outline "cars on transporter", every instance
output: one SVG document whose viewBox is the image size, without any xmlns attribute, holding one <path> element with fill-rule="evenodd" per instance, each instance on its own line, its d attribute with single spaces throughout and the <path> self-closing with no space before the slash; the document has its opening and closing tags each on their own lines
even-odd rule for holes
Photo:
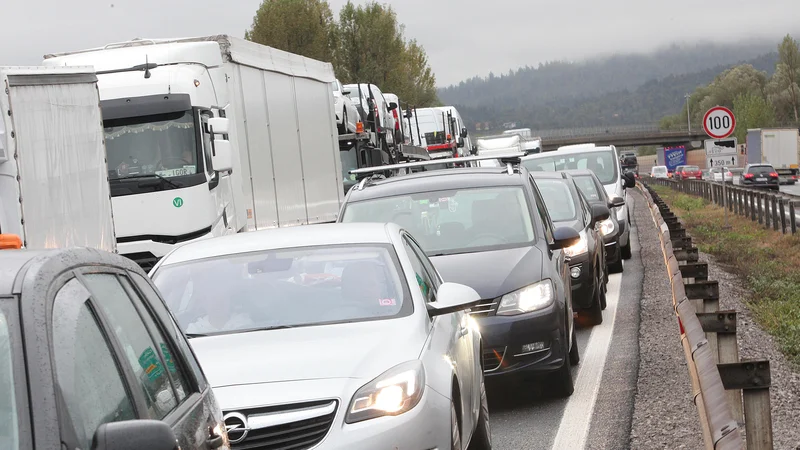
<svg viewBox="0 0 800 450">
<path fill-rule="evenodd" d="M 570 368 L 580 360 L 574 325 L 569 269 L 563 249 L 577 244 L 580 239 L 579 233 L 570 227 L 555 228 L 540 192 L 528 171 L 518 163 L 523 152 L 510 155 L 477 156 L 385 166 L 379 169 L 398 170 L 456 163 L 469 164 L 486 159 L 499 159 L 505 167 L 486 168 L 466 167 L 419 172 L 387 178 L 368 177 L 348 192 L 341 210 L 339 222 L 394 222 L 412 233 L 446 281 L 462 283 L 475 289 L 483 301 L 470 311 L 480 327 L 483 339 L 483 367 L 488 378 L 547 375 L 554 390 L 568 397 L 574 390 Z M 380 170 L 376 168 L 353 171 L 363 174 Z"/>
<path fill-rule="evenodd" d="M 0 416 L 0 441 L 6 450 L 121 450 L 228 449 L 229 445 L 223 422 L 223 415 L 188 343 L 151 281 L 133 261 L 118 255 L 94 249 L 71 249 L 67 250 L 5 250 L 0 253 Z"/>
<path fill-rule="evenodd" d="M 598 146 L 591 144 L 582 144 L 574 146 L 563 147 L 554 152 L 548 152 L 526 155 L 521 163 L 530 171 L 558 171 L 578 169 L 587 169 L 593 171 L 601 183 L 610 198 L 619 197 L 627 201 L 627 194 L 626 189 L 634 187 L 636 182 L 633 173 L 621 171 L 616 146 Z M 631 228 L 630 211 L 625 201 L 612 209 L 612 216 L 616 219 L 618 231 L 617 235 L 622 259 L 626 260 L 632 257 L 630 240 Z"/>
<path fill-rule="evenodd" d="M 572 176 L 577 187 L 591 205 L 604 205 L 613 210 L 625 204 L 625 199 L 616 196 L 611 199 L 594 172 L 584 169 L 563 171 Z M 622 261 L 619 239 L 620 228 L 616 219 L 612 217 L 596 223 L 598 230 L 603 237 L 605 249 L 607 272 L 616 273 L 621 273 L 624 269 Z"/>
<path fill-rule="evenodd" d="M 346 90 L 338 79 L 333 82 L 333 91 L 335 110 L 335 115 L 339 134 L 357 133 L 357 123 L 361 121 L 360 115 L 358 110 L 349 96 L 350 92 Z"/>
<path fill-rule="evenodd" d="M 471 287 L 443 281 L 410 233 L 393 224 L 328 224 L 253 232 L 184 245 L 164 257 L 150 274 L 188 336 L 220 403 L 233 449 L 365 449 L 388 448 L 491 449 L 487 399 L 480 362 L 481 334 L 465 310 L 481 299 Z"/>
<path fill-rule="evenodd" d="M 603 320 L 602 310 L 606 307 L 606 263 L 605 248 L 602 235 L 597 228 L 597 224 L 610 218 L 609 206 L 598 204 L 590 205 L 580 192 L 571 176 L 564 173 L 551 173 L 539 172 L 532 175 L 543 197 L 549 213 L 556 227 L 567 226 L 579 232 L 580 242 L 564 249 L 569 262 L 572 292 L 573 307 L 580 315 L 585 316 L 590 325 L 600 325 Z"/>
</svg>

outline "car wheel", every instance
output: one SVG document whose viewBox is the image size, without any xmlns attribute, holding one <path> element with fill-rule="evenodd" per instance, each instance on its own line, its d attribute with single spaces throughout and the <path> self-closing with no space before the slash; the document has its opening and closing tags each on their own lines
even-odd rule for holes
<svg viewBox="0 0 800 450">
<path fill-rule="evenodd" d="M 621 247 L 620 252 L 621 259 L 626 260 L 630 259 L 632 256 L 632 252 L 631 248 L 630 237 L 627 245 L 623 247 Z"/>
<path fill-rule="evenodd" d="M 605 310 L 607 306 L 607 278 L 606 280 L 603 284 L 603 288 L 601 292 L 601 310 Z"/>
<path fill-rule="evenodd" d="M 568 397 L 572 395 L 574 391 L 574 383 L 572 379 L 571 368 L 571 361 L 574 357 L 579 358 L 577 347 L 577 343 L 573 335 L 573 344 L 572 349 L 568 347 L 569 343 L 565 341 L 565 350 L 570 349 L 565 354 L 564 362 L 562 366 L 552 374 L 552 383 L 559 396 L 564 397 Z"/>
<path fill-rule="evenodd" d="M 602 286 L 600 277 L 595 277 L 595 286 L 592 304 L 586 311 L 586 315 L 590 325 L 594 326 L 599 325 L 603 322 L 603 318 L 602 311 L 603 307 L 602 302 Z M 573 342 L 573 348 L 577 347 Z"/>
<path fill-rule="evenodd" d="M 346 108 L 343 108 L 343 115 L 342 124 L 338 126 L 339 132 L 340 134 L 344 134 L 348 133 L 348 121 Z"/>
<path fill-rule="evenodd" d="M 580 357 L 578 345 L 576 331 L 573 325 L 572 335 L 571 342 L 572 340 L 572 345 L 569 352 L 569 361 L 571 366 L 577 366 L 580 362 Z M 570 378 L 571 381 L 571 375 Z"/>
<path fill-rule="evenodd" d="M 460 428 L 459 424 L 456 409 L 455 404 L 451 399 L 451 405 L 450 409 L 451 417 L 451 450 L 463 450 L 462 448 Z"/>
<path fill-rule="evenodd" d="M 612 273 L 622 273 L 623 271 L 623 265 L 622 258 L 620 255 L 620 258 L 614 263 L 609 265 L 609 271 Z M 617 252 L 621 254 L 622 250 L 623 249 L 619 248 L 619 244 L 617 244 L 618 247 Z"/>
<path fill-rule="evenodd" d="M 492 450 L 491 435 L 491 429 L 489 419 L 489 414 L 488 401 L 485 386 L 485 382 L 482 378 L 481 383 L 481 406 L 476 428 L 468 448 L 470 450 Z"/>
</svg>

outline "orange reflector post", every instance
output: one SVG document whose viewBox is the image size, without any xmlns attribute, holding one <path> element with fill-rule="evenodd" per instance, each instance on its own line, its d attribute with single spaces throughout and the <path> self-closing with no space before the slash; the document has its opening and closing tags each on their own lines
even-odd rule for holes
<svg viewBox="0 0 800 450">
<path fill-rule="evenodd" d="M 356 132 L 359 133 L 363 133 L 364 131 L 364 126 L 362 122 L 357 122 L 356 125 Z"/>
<path fill-rule="evenodd" d="M 22 243 L 21 239 L 18 235 L 12 234 L 0 234 L 0 250 L 9 249 L 22 249 Z"/>
</svg>

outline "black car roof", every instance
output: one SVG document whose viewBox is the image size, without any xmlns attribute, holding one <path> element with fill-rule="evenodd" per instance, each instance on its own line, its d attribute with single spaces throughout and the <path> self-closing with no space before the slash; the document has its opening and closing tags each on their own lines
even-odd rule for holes
<svg viewBox="0 0 800 450">
<path fill-rule="evenodd" d="M 568 174 L 561 171 L 556 172 L 554 171 L 535 171 L 530 174 L 536 179 L 567 179 L 572 176 Z"/>
<path fill-rule="evenodd" d="M 508 174 L 508 167 L 493 167 L 491 168 L 453 168 L 436 170 L 396 176 L 384 179 L 372 180 L 366 184 L 363 189 L 359 189 L 358 185 L 352 188 L 348 195 L 348 200 L 354 201 L 379 198 L 421 192 L 428 192 L 469 187 L 517 186 L 523 186 L 526 179 L 527 170 L 523 168 L 515 168 L 513 174 Z"/>
</svg>

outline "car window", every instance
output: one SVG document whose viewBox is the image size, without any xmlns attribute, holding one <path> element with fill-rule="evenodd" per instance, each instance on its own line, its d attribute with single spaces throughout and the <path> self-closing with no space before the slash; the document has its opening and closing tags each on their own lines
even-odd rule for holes
<svg viewBox="0 0 800 450">
<path fill-rule="evenodd" d="M 575 220 L 578 212 L 573 197 L 565 180 L 545 179 L 534 179 L 544 200 L 552 221 L 557 222 Z"/>
<path fill-rule="evenodd" d="M 199 390 L 204 391 L 207 385 L 204 374 L 196 358 L 183 333 L 180 329 L 177 323 L 160 296 L 151 286 L 148 280 L 144 277 L 136 273 L 131 273 L 134 282 L 141 292 L 150 299 L 148 305 L 153 309 L 155 313 L 168 328 L 166 331 L 172 338 L 173 342 L 177 343 L 180 353 L 176 358 L 180 358 L 185 360 L 194 376 L 194 379 Z"/>
<path fill-rule="evenodd" d="M 593 202 L 602 201 L 602 197 L 600 191 L 594 181 L 590 176 L 575 176 L 574 179 L 576 185 L 580 191 L 589 201 Z"/>
<path fill-rule="evenodd" d="M 698 166 L 684 166 L 683 169 L 683 171 L 698 171 L 700 170 Z"/>
<path fill-rule="evenodd" d="M 558 152 L 547 152 L 555 154 L 552 156 L 546 153 L 534 155 L 522 160 L 522 165 L 531 172 L 542 171 L 546 171 L 550 172 L 555 171 L 585 169 L 591 170 L 600 179 L 601 183 L 605 185 L 618 182 L 619 174 L 618 169 L 619 163 L 612 150 L 602 151 L 594 151 L 580 153 L 558 154 Z"/>
<path fill-rule="evenodd" d="M 534 197 L 534 202 L 536 206 L 537 213 L 544 229 L 545 237 L 548 243 L 554 242 L 554 230 L 552 225 L 552 221 L 546 208 L 545 202 L 540 193 L 538 187 L 531 176 L 529 180 Z"/>
<path fill-rule="evenodd" d="M 201 334 L 225 334 L 266 328 L 310 326 L 326 324 L 390 319 L 410 315 L 413 311 L 413 303 L 408 300 L 408 287 L 402 280 L 397 257 L 391 244 L 347 244 L 281 249 L 218 257 L 161 267 L 153 275 L 153 280 L 184 331 L 192 337 Z"/>
<path fill-rule="evenodd" d="M 748 173 L 751 173 L 755 175 L 767 175 L 775 171 L 773 167 L 768 165 L 759 165 L 757 166 L 750 166 Z"/>
<path fill-rule="evenodd" d="M 11 335 L 7 320 L 4 312 L 0 309 L 0 442 L 4 443 L 10 450 L 17 450 L 19 446 L 18 423 L 18 418 L 15 388 L 15 383 L 13 371 L 14 364 L 11 345 Z"/>
<path fill-rule="evenodd" d="M 420 246 L 412 237 L 406 235 L 405 237 L 408 241 L 408 243 L 414 251 L 415 255 L 420 259 L 425 269 L 430 274 L 434 287 L 437 292 L 442 283 L 442 281 L 437 271 L 432 263 Z"/>
<path fill-rule="evenodd" d="M 582 211 L 584 220 L 584 226 L 588 226 L 591 222 L 592 216 L 591 208 L 586 199 L 585 200 L 585 196 L 578 191 L 579 206 Z"/>
<path fill-rule="evenodd" d="M 436 301 L 436 297 L 435 286 L 429 273 L 425 268 L 422 260 L 418 255 L 407 239 L 404 237 L 403 242 L 410 261 L 413 268 L 418 288 L 427 303 Z"/>
<path fill-rule="evenodd" d="M 348 203 L 343 213 L 342 222 L 394 222 L 409 232 L 429 256 L 496 250 L 531 245 L 535 236 L 528 206 L 523 189 L 519 186 L 502 186 L 498 187 L 469 187 L 444 191 L 423 192 Z"/>
<path fill-rule="evenodd" d="M 164 368 L 170 364 L 153 340 L 129 296 L 114 274 L 85 274 L 86 283 L 97 303 L 106 315 L 117 336 L 136 377 L 140 382 L 150 416 L 155 419 L 162 419 L 177 406 L 178 402 L 169 377 Z"/>
<path fill-rule="evenodd" d="M 102 330 L 96 313 L 88 303 L 90 293 L 74 278 L 61 288 L 55 297 L 52 316 L 52 335 L 54 364 L 56 369 L 56 381 L 64 402 L 79 445 L 90 448 L 95 430 L 103 423 L 135 419 L 133 402 L 122 378 L 119 362 L 114 357 L 108 341 Z"/>
</svg>

